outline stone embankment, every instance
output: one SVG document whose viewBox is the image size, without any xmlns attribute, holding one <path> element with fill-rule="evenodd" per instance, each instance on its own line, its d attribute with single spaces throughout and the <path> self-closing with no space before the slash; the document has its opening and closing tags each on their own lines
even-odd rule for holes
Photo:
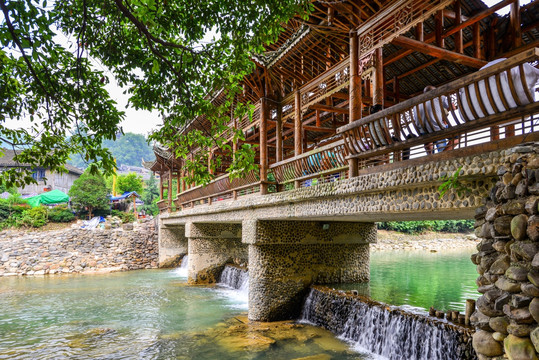
<svg viewBox="0 0 539 360">
<path fill-rule="evenodd" d="M 391 231 L 378 230 L 377 237 L 377 243 L 370 245 L 371 251 L 392 251 L 396 250 L 413 251 L 421 251 L 423 250 L 432 252 L 457 250 L 466 249 L 475 249 L 480 240 L 473 234 L 462 234 L 442 233 L 428 232 L 430 233 L 416 235 L 404 234 Z"/>
<path fill-rule="evenodd" d="M 11 230 L 0 232 L 0 276 L 61 274 L 70 273 L 86 273 L 105 272 L 151 268 L 156 268 L 158 263 L 158 240 L 153 220 L 131 226 L 124 227 L 133 230 L 115 229 L 104 229 L 87 230 L 78 228 L 69 228 L 61 230 L 41 232 L 26 232 Z"/>
<path fill-rule="evenodd" d="M 476 254 L 472 255 L 472 261 L 476 264 L 479 275 L 477 282 L 479 292 L 483 294 L 477 301 L 477 310 L 471 319 L 477 330 L 473 338 L 473 345 L 481 360 L 506 358 L 524 360 L 537 360 L 539 351 L 539 155 L 539 146 L 520 146 L 498 170 L 499 181 L 493 187 L 486 205 L 476 210 L 476 235 L 482 238 Z"/>
</svg>

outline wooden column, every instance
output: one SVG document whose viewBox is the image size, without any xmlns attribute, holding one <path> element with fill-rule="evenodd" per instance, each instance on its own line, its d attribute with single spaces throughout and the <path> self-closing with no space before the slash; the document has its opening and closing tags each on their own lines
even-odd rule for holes
<svg viewBox="0 0 539 360">
<path fill-rule="evenodd" d="M 435 29 L 436 45 L 439 47 L 444 48 L 445 46 L 445 42 L 443 36 L 444 19 L 442 10 L 441 10 L 436 13 L 435 20 Z"/>
<path fill-rule="evenodd" d="M 186 186 L 184 178 L 185 176 L 185 172 L 183 168 L 182 169 L 180 173 L 180 193 L 184 192 L 186 190 Z"/>
<path fill-rule="evenodd" d="M 423 22 L 419 22 L 416 26 L 416 40 L 423 42 L 424 40 L 424 31 Z"/>
<path fill-rule="evenodd" d="M 279 102 L 279 104 L 277 104 L 276 125 L 276 162 L 278 162 L 283 160 L 283 146 L 282 125 L 282 106 Z"/>
<path fill-rule="evenodd" d="M 473 24 L 473 41 L 474 57 L 479 58 L 483 58 L 481 54 L 481 39 L 480 28 L 480 24 L 481 23 L 477 22 Z"/>
<path fill-rule="evenodd" d="M 267 141 L 267 114 L 268 114 L 266 97 L 261 99 L 260 116 L 259 139 L 260 170 L 260 190 L 261 194 L 267 194 L 267 183 L 266 185 L 267 177 L 268 164 Z"/>
<path fill-rule="evenodd" d="M 181 175 L 179 169 L 177 172 L 177 194 L 180 194 L 182 190 L 181 187 Z"/>
<path fill-rule="evenodd" d="M 362 100 L 361 77 L 359 71 L 359 40 L 357 34 L 354 32 L 350 32 L 350 74 L 349 97 L 349 123 L 350 123 L 361 118 Z M 353 177 L 358 176 L 358 163 L 356 159 L 349 159 L 349 177 Z"/>
<path fill-rule="evenodd" d="M 159 173 L 160 177 L 160 186 L 159 184 L 160 192 L 160 200 L 163 200 L 164 192 L 164 190 L 163 185 L 164 187 L 163 180 L 163 174 L 161 173 Z"/>
<path fill-rule="evenodd" d="M 298 86 L 295 91 L 295 105 L 294 128 L 294 156 L 297 156 L 303 153 L 303 146 L 302 141 L 303 137 L 302 134 L 301 111 L 301 96 Z M 295 188 L 300 188 L 300 182 L 296 180 L 295 184 Z"/>
<path fill-rule="evenodd" d="M 172 169 L 169 169 L 168 174 L 168 183 L 167 196 L 168 206 L 170 209 L 172 202 Z"/>
<path fill-rule="evenodd" d="M 455 49 L 455 51 L 459 53 L 463 53 L 463 43 L 462 30 L 458 30 L 454 35 Z M 456 0 L 454 4 L 455 18 L 455 26 L 461 25 L 462 21 L 461 0 Z"/>
<path fill-rule="evenodd" d="M 520 5 L 520 1 L 516 0 L 511 4 L 510 19 L 510 26 L 512 38 L 512 48 L 514 49 L 520 47 L 522 44 L 522 31 L 521 26 Z"/>
<path fill-rule="evenodd" d="M 384 87 L 383 64 L 383 49 L 381 48 L 376 49 L 374 54 L 375 70 L 375 82 L 373 98 L 373 105 L 380 105 L 384 106 Z"/>
</svg>

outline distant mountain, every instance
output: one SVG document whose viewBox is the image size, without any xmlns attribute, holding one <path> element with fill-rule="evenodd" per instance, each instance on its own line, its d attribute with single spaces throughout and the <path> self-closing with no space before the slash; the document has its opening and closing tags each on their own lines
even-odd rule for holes
<svg viewBox="0 0 539 360">
<path fill-rule="evenodd" d="M 155 157 L 151 146 L 147 143 L 144 135 L 131 133 L 125 133 L 125 135 L 118 137 L 115 141 L 109 140 L 104 140 L 103 147 L 108 148 L 116 159 L 118 166 L 124 165 L 131 166 L 141 166 L 141 160 L 142 158 L 147 161 L 152 161 Z M 74 154 L 71 161 L 69 163 L 84 170 L 88 165 L 79 154 Z"/>
</svg>

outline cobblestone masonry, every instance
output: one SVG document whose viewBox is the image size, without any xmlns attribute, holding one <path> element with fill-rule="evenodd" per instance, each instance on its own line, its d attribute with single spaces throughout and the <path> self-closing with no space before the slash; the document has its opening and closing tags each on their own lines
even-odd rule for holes
<svg viewBox="0 0 539 360">
<path fill-rule="evenodd" d="M 473 217 L 475 209 L 483 204 L 483 199 L 487 197 L 498 167 L 504 163 L 508 155 L 508 149 L 478 155 L 458 157 L 452 160 L 433 161 L 385 171 L 383 166 L 375 173 L 366 174 L 350 179 L 344 179 L 329 183 L 273 194 L 244 196 L 235 201 L 227 201 L 215 202 L 211 205 L 203 205 L 169 214 L 165 214 L 161 217 L 163 224 L 184 224 L 188 222 L 238 222 L 251 219 L 278 220 L 307 219 L 316 220 L 342 220 L 367 222 L 429 219 L 460 219 Z M 472 191 L 459 195 L 451 191 L 440 198 L 438 188 L 442 181 L 443 176 L 452 174 L 461 167 L 459 180 Z M 460 154 L 459 150 L 455 150 L 455 157 Z M 431 157 L 436 160 L 436 154 Z"/>
<path fill-rule="evenodd" d="M 185 254 L 187 254 L 188 248 L 188 242 L 185 236 L 185 226 L 181 225 L 171 227 L 161 226 L 159 230 L 159 267 L 174 267 L 178 265 Z"/>
<path fill-rule="evenodd" d="M 483 294 L 477 301 L 477 309 L 471 319 L 477 330 L 473 337 L 473 345 L 480 359 L 491 359 L 538 360 L 539 344 L 539 219 L 538 211 L 539 195 L 539 146 L 528 145 L 514 148 L 497 170 L 499 181 L 493 186 L 485 206 L 478 208 L 476 212 L 476 234 L 483 239 L 477 247 L 478 253 L 472 255 L 472 261 L 476 264 L 479 275 L 477 282 L 479 292 Z"/>
<path fill-rule="evenodd" d="M 23 233 L 19 231 L 3 231 L 0 236 L 0 276 L 19 275 L 41 275 L 69 273 L 86 273 L 108 271 L 131 270 L 157 267 L 158 253 L 157 235 L 152 221 L 144 224 L 138 224 L 134 231 L 112 230 L 95 230 L 67 229 L 55 231 Z"/>
<path fill-rule="evenodd" d="M 248 258 L 247 245 L 241 243 L 242 234 L 241 229 L 241 224 L 198 224 L 188 223 L 185 227 L 185 235 L 188 239 L 188 252 L 189 256 L 188 275 L 188 282 L 191 284 L 204 284 L 216 282 L 223 268 L 226 263 L 245 264 L 248 262 Z"/>
<path fill-rule="evenodd" d="M 308 221 L 262 221 L 254 223 L 247 220 L 245 224 L 244 242 L 249 243 L 249 319 L 260 321 L 272 321 L 297 318 L 302 301 L 311 283 L 322 284 L 348 282 L 363 282 L 369 280 L 369 243 L 376 240 L 376 228 L 374 224 L 332 222 L 325 230 L 323 223 Z"/>
</svg>

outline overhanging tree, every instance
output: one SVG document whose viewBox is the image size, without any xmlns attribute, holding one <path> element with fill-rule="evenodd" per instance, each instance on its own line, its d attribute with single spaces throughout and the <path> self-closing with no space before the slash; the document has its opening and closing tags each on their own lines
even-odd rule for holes
<svg viewBox="0 0 539 360">
<path fill-rule="evenodd" d="M 36 0 L 0 0 L 0 99 L 0 140 L 21 151 L 18 161 L 62 170 L 71 153 L 82 153 L 87 161 L 100 161 L 101 169 L 110 174 L 115 164 L 110 153 L 100 147 L 104 139 L 114 139 L 123 116 L 104 88 L 110 76 L 91 66 L 91 56 L 107 67 L 130 95 L 130 105 L 138 109 L 158 110 L 165 122 L 150 138 L 176 150 L 177 155 L 185 157 L 191 147 L 227 146 L 215 135 L 226 129 L 229 118 L 224 115 L 231 109 L 234 96 L 242 90 L 238 84 L 254 67 L 251 59 L 253 54 L 262 52 L 264 45 L 276 40 L 282 30 L 281 24 L 295 15 L 305 16 L 312 5 L 309 0 L 257 1 L 215 0 L 190 1 L 158 0 L 105 0 L 99 1 L 77 0 L 56 1 Z M 186 134 L 179 133 L 178 129 L 201 114 L 207 115 L 213 127 L 207 133 L 196 131 Z M 10 171 L 0 174 L 0 182 L 11 185 L 32 182 L 31 173 Z M 20 120 L 29 117 L 33 122 L 33 129 L 7 129 L 3 120 Z M 224 88 L 228 100 L 219 106 L 212 105 L 206 94 Z M 253 162 L 234 161 L 229 170 L 238 173 L 249 170 Z M 251 147 L 241 147 L 237 159 L 253 158 Z M 208 181 L 208 173 L 193 165 L 200 182 Z M 234 111 L 238 117 L 250 108 L 236 105 Z M 218 34 L 209 43 L 202 42 L 209 31 Z M 63 41 L 55 33 L 62 33 L 68 41 Z"/>
</svg>

